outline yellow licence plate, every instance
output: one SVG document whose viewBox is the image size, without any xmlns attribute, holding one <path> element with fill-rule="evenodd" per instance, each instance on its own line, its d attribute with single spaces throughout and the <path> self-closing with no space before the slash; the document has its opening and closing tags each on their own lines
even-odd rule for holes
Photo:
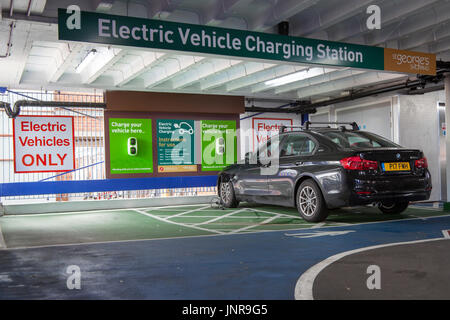
<svg viewBox="0 0 450 320">
<path fill-rule="evenodd" d="M 382 163 L 383 170 L 386 171 L 408 171 L 410 170 L 410 166 L 409 162 L 393 162 L 389 163 Z"/>
</svg>

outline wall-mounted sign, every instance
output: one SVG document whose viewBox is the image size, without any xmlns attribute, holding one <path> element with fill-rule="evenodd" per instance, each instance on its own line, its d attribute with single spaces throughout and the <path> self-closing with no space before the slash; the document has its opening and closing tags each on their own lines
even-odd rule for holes
<svg viewBox="0 0 450 320">
<path fill-rule="evenodd" d="M 385 69 L 384 56 L 384 48 L 321 40 L 264 33 L 164 21 L 104 14 L 92 12 L 81 12 L 79 28 L 68 29 L 69 22 L 75 18 L 64 9 L 58 9 L 58 32 L 59 40 L 79 41 L 106 44 L 183 51 L 229 56 L 302 63 L 380 70 L 389 70 L 413 73 L 432 74 L 432 70 L 421 69 L 405 71 L 394 68 Z M 429 62 L 435 64 L 435 55 Z"/>
<path fill-rule="evenodd" d="M 253 137 L 253 151 L 257 150 L 266 143 L 268 139 L 274 135 L 278 134 L 281 126 L 293 126 L 293 119 L 271 118 L 258 118 L 254 117 L 252 119 Z"/>
<path fill-rule="evenodd" d="M 436 74 L 436 56 L 433 54 L 400 50 L 385 48 L 384 51 L 384 69 L 386 70 L 402 72 L 406 73 L 427 74 L 433 75 Z"/>
<path fill-rule="evenodd" d="M 236 121 L 228 120 L 203 120 L 200 122 L 201 130 L 201 152 L 202 150 L 201 159 L 202 159 L 201 166 L 201 171 L 216 171 L 221 170 L 228 165 L 236 163 L 237 159 L 237 148 L 236 125 Z"/>
<path fill-rule="evenodd" d="M 14 157 L 14 172 L 19 173 L 42 172 L 63 172 L 75 169 L 74 144 L 74 132 L 73 117 L 69 116 L 20 116 L 13 119 Z"/>
<path fill-rule="evenodd" d="M 141 119 L 131 118 L 127 119 L 117 118 L 109 118 L 108 129 L 109 127 L 110 169 L 110 174 L 117 174 L 153 173 L 153 158 L 152 135 L 152 123 L 151 119 Z"/>
<path fill-rule="evenodd" d="M 196 172 L 197 168 L 194 155 L 195 150 L 194 146 L 195 142 L 195 125 L 193 120 L 182 120 L 167 119 L 163 120 L 157 120 L 157 143 L 158 165 L 158 172 Z"/>
</svg>

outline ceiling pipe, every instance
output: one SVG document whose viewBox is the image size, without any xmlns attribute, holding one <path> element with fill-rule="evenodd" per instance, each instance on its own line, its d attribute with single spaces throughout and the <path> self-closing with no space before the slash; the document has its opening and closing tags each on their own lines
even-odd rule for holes
<svg viewBox="0 0 450 320">
<path fill-rule="evenodd" d="M 274 113 L 315 113 L 316 111 L 315 107 L 313 107 L 309 101 L 300 100 L 285 104 L 281 106 L 272 108 L 262 107 L 258 107 L 253 105 L 249 107 L 245 107 L 245 112 L 258 112 L 265 113 L 269 112 Z M 292 108 L 284 108 L 289 106 Z"/>
<path fill-rule="evenodd" d="M 74 102 L 45 101 L 18 100 L 15 103 L 13 108 L 11 108 L 11 104 L 6 102 L 0 102 L 0 106 L 4 109 L 9 118 L 13 118 L 17 117 L 20 113 L 22 107 L 58 107 L 62 108 L 66 107 L 91 108 L 97 108 L 106 109 L 106 103 Z"/>
<path fill-rule="evenodd" d="M 350 95 L 344 97 L 332 99 L 315 103 L 312 103 L 306 106 L 292 108 L 289 112 L 302 113 L 305 108 L 316 108 L 323 107 L 335 104 L 354 100 L 376 95 L 389 92 L 405 89 L 420 88 L 419 90 L 423 89 L 427 83 L 434 83 L 436 84 L 444 80 L 444 73 L 448 72 L 448 69 L 443 69 L 437 72 L 436 76 L 421 76 L 416 80 L 411 81 L 407 80 L 403 83 L 396 85 L 392 85 L 371 90 L 368 90 L 357 93 L 350 93 Z"/>
<path fill-rule="evenodd" d="M 436 91 L 444 90 L 445 87 L 444 84 L 439 84 L 441 85 L 438 85 L 426 88 L 420 89 L 415 89 L 413 88 L 406 92 L 407 95 L 419 95 Z"/>
<path fill-rule="evenodd" d="M 351 75 L 347 77 L 307 87 L 302 87 L 299 89 L 297 91 L 298 98 L 305 98 L 318 95 L 326 94 L 326 93 L 340 90 L 344 90 L 349 88 L 377 83 L 381 83 L 386 81 L 393 80 L 406 76 L 401 74 L 394 74 L 378 72 L 365 72 L 354 75 Z"/>
</svg>

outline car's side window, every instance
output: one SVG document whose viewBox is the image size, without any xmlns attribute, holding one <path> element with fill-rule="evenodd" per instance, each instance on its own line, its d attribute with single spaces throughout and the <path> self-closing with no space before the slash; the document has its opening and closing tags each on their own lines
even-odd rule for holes
<svg viewBox="0 0 450 320">
<path fill-rule="evenodd" d="M 316 143 L 312 139 L 305 135 L 301 134 L 292 134 L 285 139 L 281 145 L 280 150 L 280 157 L 295 156 L 305 156 L 312 155 L 316 147 Z"/>
<path fill-rule="evenodd" d="M 272 154 L 278 150 L 279 142 L 280 144 L 280 139 L 269 139 L 258 151 L 259 158 L 272 157 Z"/>
</svg>

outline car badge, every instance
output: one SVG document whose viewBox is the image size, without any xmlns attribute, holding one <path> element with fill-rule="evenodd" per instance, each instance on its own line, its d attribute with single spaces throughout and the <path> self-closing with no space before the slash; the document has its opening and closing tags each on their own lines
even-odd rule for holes
<svg viewBox="0 0 450 320">
<path fill-rule="evenodd" d="M 398 152 L 396 155 L 397 160 L 398 159 L 399 160 L 401 156 Z"/>
</svg>

